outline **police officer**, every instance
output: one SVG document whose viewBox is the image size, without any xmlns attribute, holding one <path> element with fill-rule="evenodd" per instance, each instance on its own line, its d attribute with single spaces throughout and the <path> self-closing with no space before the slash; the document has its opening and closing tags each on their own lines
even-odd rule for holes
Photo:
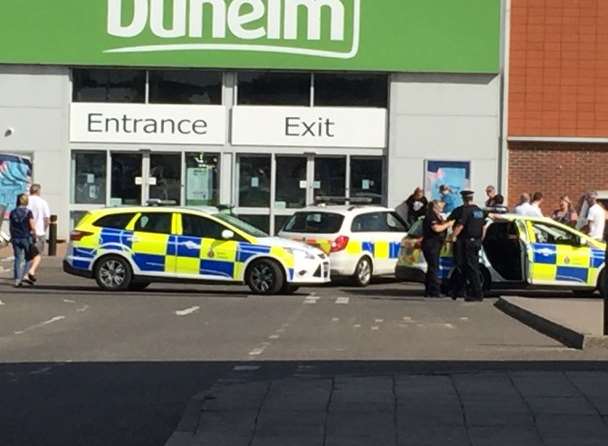
<svg viewBox="0 0 608 446">
<path fill-rule="evenodd" d="M 440 253 L 446 238 L 447 233 L 447 229 L 453 227 L 454 221 L 445 221 L 441 216 L 444 206 L 444 202 L 437 200 L 433 200 L 428 206 L 427 212 L 423 224 L 423 234 L 422 249 L 427 265 L 427 270 L 425 284 L 425 297 L 440 297 L 440 286 L 439 271 Z"/>
<path fill-rule="evenodd" d="M 457 266 L 461 273 L 460 283 L 456 283 L 454 293 L 459 294 L 469 284 L 470 292 L 465 299 L 468 301 L 479 301 L 483 300 L 483 294 L 481 276 L 479 265 L 479 252 L 481 251 L 485 217 L 485 212 L 473 203 L 474 192 L 466 190 L 461 192 L 464 204 L 453 212 L 449 219 L 455 220 L 453 235 L 455 239 L 455 259 Z"/>
</svg>

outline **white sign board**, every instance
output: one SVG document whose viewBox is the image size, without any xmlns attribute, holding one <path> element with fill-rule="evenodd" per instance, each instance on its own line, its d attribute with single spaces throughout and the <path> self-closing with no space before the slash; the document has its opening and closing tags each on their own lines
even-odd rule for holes
<svg viewBox="0 0 608 446">
<path fill-rule="evenodd" d="M 368 148 L 384 148 L 387 144 L 387 109 L 304 107 L 276 107 L 236 106 L 232 113 L 232 145 L 288 146 L 303 147 L 345 147 Z"/>
<path fill-rule="evenodd" d="M 138 143 L 157 144 L 172 144 L 221 145 L 225 144 L 226 118 L 226 108 L 221 106 L 171 105 L 134 104 L 75 103 L 71 105 L 70 130 L 70 141 L 75 142 Z"/>
</svg>

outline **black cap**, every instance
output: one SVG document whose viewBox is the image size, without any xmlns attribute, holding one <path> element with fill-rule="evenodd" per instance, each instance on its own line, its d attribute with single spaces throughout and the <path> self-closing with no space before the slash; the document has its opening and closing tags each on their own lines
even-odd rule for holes
<svg viewBox="0 0 608 446">
<path fill-rule="evenodd" d="M 470 190 L 462 190 L 460 193 L 463 199 L 464 198 L 471 198 L 474 196 L 474 192 Z"/>
</svg>

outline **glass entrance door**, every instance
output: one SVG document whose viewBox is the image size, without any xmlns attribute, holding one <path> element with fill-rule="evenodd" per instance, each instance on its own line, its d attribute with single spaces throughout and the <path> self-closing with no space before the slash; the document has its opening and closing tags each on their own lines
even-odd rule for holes
<svg viewBox="0 0 608 446">
<path fill-rule="evenodd" d="M 143 169 L 143 154 L 139 153 L 112 153 L 111 160 L 111 179 L 110 206 L 137 206 L 142 204 L 143 200 L 142 185 L 143 187 L 143 179 L 142 175 Z"/>
<path fill-rule="evenodd" d="M 153 200 L 161 200 L 164 204 L 179 205 L 181 201 L 181 154 L 149 154 L 149 172 L 146 184 L 148 188 L 148 199 Z"/>
<path fill-rule="evenodd" d="M 157 154 L 148 152 L 130 153 L 120 153 L 112 152 L 111 157 L 111 177 L 110 206 L 137 206 L 146 204 L 150 200 L 160 200 L 166 204 L 178 205 L 181 203 L 182 187 L 181 177 L 182 165 L 181 154 Z"/>
</svg>

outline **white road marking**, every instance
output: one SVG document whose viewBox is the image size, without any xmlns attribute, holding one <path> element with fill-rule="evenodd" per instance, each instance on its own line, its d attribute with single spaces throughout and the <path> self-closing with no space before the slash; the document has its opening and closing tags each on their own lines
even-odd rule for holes
<svg viewBox="0 0 608 446">
<path fill-rule="evenodd" d="M 451 329 L 455 329 L 455 326 L 453 324 L 449 323 L 444 323 L 446 324 L 443 324 L 445 328 Z"/>
<path fill-rule="evenodd" d="M 332 317 L 332 322 L 339 322 L 340 319 L 336 317 L 334 317 L 333 319 Z"/>
<path fill-rule="evenodd" d="M 75 304 L 76 302 L 75 300 L 67 299 L 63 299 L 63 302 L 66 303 Z"/>
<path fill-rule="evenodd" d="M 304 304 L 316 304 L 320 297 L 316 296 L 309 296 L 305 298 Z"/>
<path fill-rule="evenodd" d="M 269 336 L 269 339 L 274 340 L 280 339 L 280 335 L 276 334 L 274 334 Z"/>
<path fill-rule="evenodd" d="M 372 331 L 376 331 L 380 329 L 380 327 L 378 326 L 372 326 L 371 329 Z"/>
<path fill-rule="evenodd" d="M 375 319 L 375 323 L 383 323 L 384 321 L 384 319 Z"/>
<path fill-rule="evenodd" d="M 250 352 L 249 351 L 249 356 L 259 356 L 263 354 L 267 347 L 269 347 L 271 344 L 267 342 L 264 342 L 266 343 L 262 343 L 259 347 L 257 347 Z"/>
<path fill-rule="evenodd" d="M 405 316 L 401 319 L 403 319 L 403 321 L 408 322 L 414 322 L 412 318 L 413 317 Z"/>
<path fill-rule="evenodd" d="M 467 317 L 460 317 L 460 320 L 463 321 L 467 321 L 470 319 Z"/>
<path fill-rule="evenodd" d="M 6 305 L 1 299 L 0 302 L 0 306 L 2 306 Z"/>
<path fill-rule="evenodd" d="M 336 299 L 335 303 L 338 304 L 342 304 L 344 305 L 349 304 L 350 297 L 340 297 Z"/>
<path fill-rule="evenodd" d="M 234 368 L 233 366 L 233 371 L 242 372 L 256 371 L 260 369 L 260 366 L 235 366 Z"/>
<path fill-rule="evenodd" d="M 62 315 L 60 316 L 56 316 L 52 318 L 51 319 L 35 325 L 29 327 L 23 330 L 17 331 L 14 332 L 15 335 L 20 335 L 32 330 L 39 328 L 41 328 L 45 326 L 62 320 L 66 317 Z"/>
<path fill-rule="evenodd" d="M 196 312 L 200 310 L 200 308 L 199 306 L 196 306 L 182 310 L 175 311 L 175 314 L 180 317 L 187 316 Z"/>
<path fill-rule="evenodd" d="M 83 307 L 76 309 L 76 312 L 82 313 L 87 311 L 90 307 L 88 305 L 84 305 Z"/>
<path fill-rule="evenodd" d="M 352 326 L 355 328 L 359 328 L 362 326 L 360 324 L 356 324 Z"/>
</svg>

